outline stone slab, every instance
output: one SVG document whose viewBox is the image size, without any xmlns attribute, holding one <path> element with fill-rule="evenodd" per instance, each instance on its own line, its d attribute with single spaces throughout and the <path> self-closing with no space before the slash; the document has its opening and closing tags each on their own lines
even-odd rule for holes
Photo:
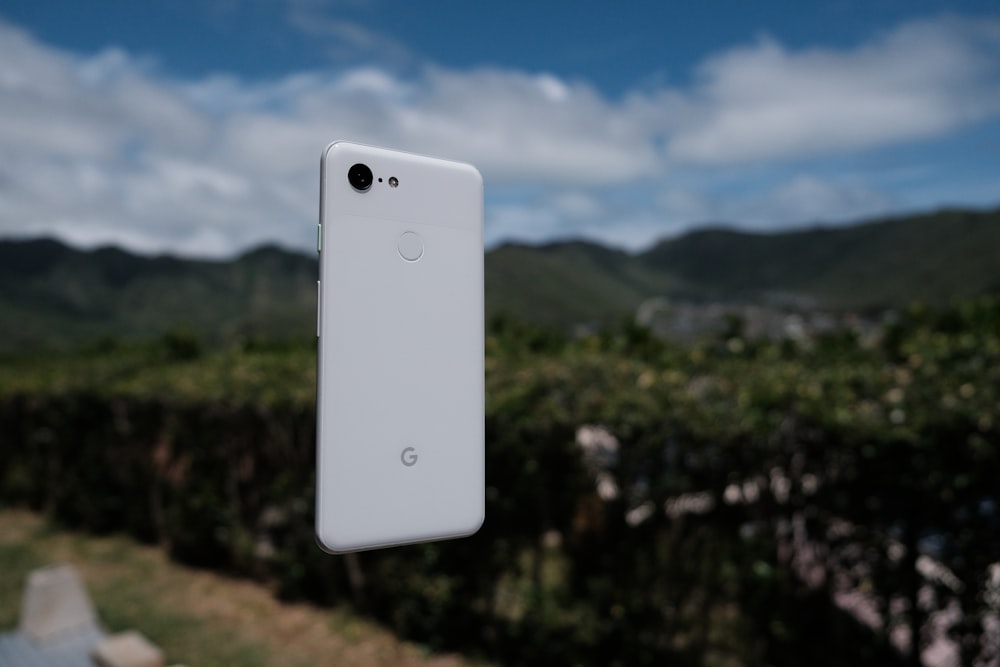
<svg viewBox="0 0 1000 667">
<path fill-rule="evenodd" d="M 92 629 L 38 644 L 22 633 L 16 632 L 0 634 L 0 666 L 5 667 L 95 667 L 90 655 L 91 650 L 104 636 L 98 629 Z"/>
<path fill-rule="evenodd" d="M 58 640 L 67 636 L 97 629 L 97 616 L 88 594 L 76 569 L 69 565 L 55 565 L 32 571 L 28 577 L 21 607 L 19 631 L 35 642 L 42 643 Z"/>
<path fill-rule="evenodd" d="M 109 636 L 100 641 L 92 650 L 91 655 L 95 663 L 100 667 L 164 667 L 165 663 L 163 652 L 137 631 L 129 631 Z"/>
</svg>

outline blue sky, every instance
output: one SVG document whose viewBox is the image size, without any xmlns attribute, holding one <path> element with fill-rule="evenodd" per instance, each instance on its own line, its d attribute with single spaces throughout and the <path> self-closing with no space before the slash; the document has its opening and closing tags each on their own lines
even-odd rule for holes
<svg viewBox="0 0 1000 667">
<path fill-rule="evenodd" d="M 631 249 L 710 223 L 763 231 L 817 224 L 833 224 L 948 206 L 986 207 L 1000 204 L 1000 11 L 993 2 L 878 1 L 657 3 L 558 2 L 540 3 L 391 2 L 387 0 L 212 0 L 198 3 L 7 0 L 0 9 L 0 236 L 54 235 L 83 246 L 113 243 L 141 251 L 224 257 L 263 241 L 304 249 L 313 243 L 320 151 L 332 139 L 343 138 L 471 161 L 487 178 L 487 243 L 584 237 Z"/>
</svg>

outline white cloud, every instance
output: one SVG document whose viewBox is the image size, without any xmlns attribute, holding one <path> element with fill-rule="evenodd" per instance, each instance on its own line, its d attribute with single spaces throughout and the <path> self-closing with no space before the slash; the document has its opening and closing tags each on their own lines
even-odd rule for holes
<svg viewBox="0 0 1000 667">
<path fill-rule="evenodd" d="M 943 20 L 911 22 L 853 50 L 814 49 L 793 53 L 767 38 L 752 46 L 735 49 L 712 58 L 700 67 L 698 83 L 691 92 L 667 96 L 665 106 L 673 116 L 666 123 L 672 130 L 667 153 L 678 162 L 721 164 L 847 151 L 939 135 L 959 126 L 1000 113 L 1000 21 Z"/>
<path fill-rule="evenodd" d="M 490 179 L 504 183 L 536 183 L 594 185 L 629 181 L 660 167 L 660 160 L 643 126 L 630 120 L 628 109 L 613 105 L 586 84 L 567 84 L 550 75 L 533 75 L 501 70 L 454 71 L 432 68 L 425 71 L 417 96 L 406 104 L 393 108 L 379 129 L 400 143 L 421 151 L 455 156 L 476 163 Z"/>
<path fill-rule="evenodd" d="M 538 243 L 556 237 L 564 235 L 564 231 L 560 227 L 560 218 L 550 209 L 542 206 L 504 203 L 493 206 L 486 210 L 485 231 L 486 245 L 493 245 L 501 241 L 515 240 Z"/>
<path fill-rule="evenodd" d="M 487 246 L 510 240 L 540 242 L 551 239 L 585 235 L 594 227 L 607 223 L 610 214 L 599 197 L 584 191 L 574 190 L 558 190 L 552 193 L 543 193 L 523 201 L 496 203 L 488 208 L 485 235 Z"/>
<path fill-rule="evenodd" d="M 768 188 L 748 194 L 735 195 L 725 198 L 713 198 L 691 190 L 676 188 L 664 190 L 658 198 L 659 208 L 663 215 L 666 229 L 675 234 L 700 224 L 724 225 L 766 231 L 772 231 L 786 226 L 819 223 L 840 223 L 878 216 L 890 212 L 896 203 L 891 196 L 859 183 L 824 179 L 808 174 L 797 174 Z"/>
<path fill-rule="evenodd" d="M 607 210 L 598 197 L 583 191 L 566 191 L 557 193 L 549 199 L 553 207 L 563 216 L 577 220 L 593 220 L 607 215 Z"/>
<path fill-rule="evenodd" d="M 327 54 L 335 61 L 355 62 L 363 60 L 393 63 L 407 63 L 414 60 L 414 56 L 405 45 L 380 32 L 372 30 L 356 22 L 332 16 L 327 2 L 311 0 L 296 0 L 288 3 L 287 19 L 288 24 L 305 35 L 320 39 L 325 46 Z"/>
<path fill-rule="evenodd" d="M 840 220 L 881 210 L 895 203 L 891 196 L 848 178 L 819 178 L 792 166 L 750 194 L 721 195 L 715 177 L 722 166 L 731 182 L 747 164 L 768 164 L 937 136 L 1000 114 L 1000 22 L 948 20 L 910 23 L 854 49 L 791 51 L 769 40 L 722 53 L 704 63 L 693 86 L 634 92 L 614 101 L 584 82 L 503 69 L 451 70 L 427 64 L 408 76 L 375 66 L 295 73 L 269 81 L 246 81 L 225 73 L 191 81 L 167 78 L 151 63 L 115 48 L 87 57 L 53 48 L 0 20 L 0 235 L 56 233 L 81 244 L 121 243 L 137 249 L 224 255 L 265 240 L 306 248 L 313 243 L 320 151 L 329 140 L 345 138 L 466 160 L 479 166 L 488 180 L 487 238 L 544 239 L 584 235 L 632 247 L 704 219 L 765 226 L 819 219 Z M 681 186 L 676 179 L 693 170 L 701 175 Z M 648 193 L 660 186 L 659 204 Z"/>
<path fill-rule="evenodd" d="M 811 176 L 799 176 L 777 187 L 770 195 L 762 213 L 774 224 L 826 222 L 839 222 L 878 215 L 889 209 L 892 203 L 890 198 L 868 187 L 856 183 L 836 184 L 822 181 Z"/>
</svg>

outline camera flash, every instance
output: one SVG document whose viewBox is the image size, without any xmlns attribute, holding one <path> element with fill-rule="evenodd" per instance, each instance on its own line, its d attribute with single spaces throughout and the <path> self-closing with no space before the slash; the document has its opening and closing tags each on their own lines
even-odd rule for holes
<svg viewBox="0 0 1000 667">
<path fill-rule="evenodd" d="M 388 179 L 388 183 L 390 187 L 395 188 L 397 187 L 399 183 L 398 179 L 394 176 Z"/>
</svg>

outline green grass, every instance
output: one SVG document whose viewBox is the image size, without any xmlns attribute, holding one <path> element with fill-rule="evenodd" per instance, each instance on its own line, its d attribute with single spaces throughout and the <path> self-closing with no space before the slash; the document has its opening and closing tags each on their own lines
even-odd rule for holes
<svg viewBox="0 0 1000 667">
<path fill-rule="evenodd" d="M 157 602 L 165 582 L 162 570 L 171 567 L 148 551 L 121 538 L 91 538 L 55 531 L 34 517 L 4 513 L 0 517 L 5 537 L 0 540 L 0 629 L 16 628 L 24 583 L 32 570 L 51 564 L 55 560 L 72 562 L 83 573 L 103 627 L 111 633 L 135 628 L 162 647 L 170 658 L 202 667 L 224 666 L 263 667 L 274 662 L 272 652 L 266 645 L 241 638 L 232 630 L 205 623 L 199 618 Z M 12 532 L 19 536 L 19 541 L 9 541 Z M 302 661 L 291 664 L 305 665 Z"/>
<path fill-rule="evenodd" d="M 320 664 L 359 665 L 434 665 L 456 667 L 466 662 L 458 657 L 433 655 L 416 645 L 401 642 L 379 627 L 344 608 L 330 610 L 278 602 L 264 586 L 207 572 L 194 570 L 171 563 L 159 549 L 141 545 L 121 536 L 97 537 L 57 529 L 36 515 L 22 511 L 0 509 L 0 633 L 16 629 L 24 584 L 31 570 L 59 562 L 73 564 L 83 577 L 104 629 L 111 633 L 136 629 L 164 650 L 169 664 L 181 663 L 197 667 L 303 667 Z"/>
</svg>

